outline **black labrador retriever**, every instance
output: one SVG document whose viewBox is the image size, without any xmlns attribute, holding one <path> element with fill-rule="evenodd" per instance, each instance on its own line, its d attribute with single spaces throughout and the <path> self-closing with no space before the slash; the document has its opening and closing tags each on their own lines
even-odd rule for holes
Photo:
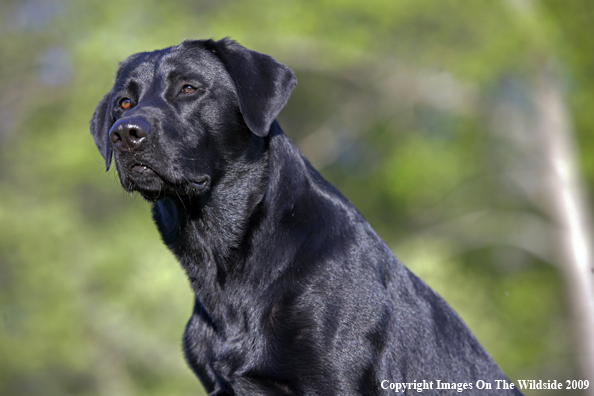
<svg viewBox="0 0 594 396">
<path fill-rule="evenodd" d="M 183 347 L 188 363 L 211 395 L 370 395 L 405 393 L 495 395 L 519 394 L 452 309 L 437 294 L 402 265 L 354 206 L 313 168 L 282 131 L 275 120 L 297 83 L 293 71 L 266 55 L 251 51 L 228 39 L 189 41 L 166 49 L 132 55 L 120 65 L 112 90 L 100 101 L 91 121 L 91 132 L 108 170 L 113 156 L 123 188 L 128 192 L 137 191 L 152 204 L 153 216 L 163 240 L 184 267 L 195 295 L 195 308 L 184 332 Z"/>
</svg>

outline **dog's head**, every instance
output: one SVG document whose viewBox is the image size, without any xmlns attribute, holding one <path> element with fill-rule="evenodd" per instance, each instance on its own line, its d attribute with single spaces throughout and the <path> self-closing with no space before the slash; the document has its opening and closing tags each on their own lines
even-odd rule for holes
<svg viewBox="0 0 594 396">
<path fill-rule="evenodd" d="M 110 166 L 113 153 L 122 186 L 128 191 L 138 191 L 147 199 L 156 200 L 171 194 L 199 194 L 207 189 L 213 180 L 230 163 L 242 156 L 254 145 L 254 141 L 267 136 L 272 123 L 287 101 L 296 83 L 296 78 L 290 69 L 266 55 L 247 49 L 228 39 L 218 40 L 185 41 L 178 46 L 156 51 L 132 55 L 120 65 L 113 88 L 100 101 L 91 120 L 90 129 L 98 149 L 105 159 L 106 171 Z"/>
</svg>

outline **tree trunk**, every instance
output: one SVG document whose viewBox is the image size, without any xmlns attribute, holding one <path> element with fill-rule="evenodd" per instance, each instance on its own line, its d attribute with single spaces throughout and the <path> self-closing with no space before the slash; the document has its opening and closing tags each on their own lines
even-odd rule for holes
<svg viewBox="0 0 594 396">
<path fill-rule="evenodd" d="M 550 203 L 551 215 L 558 226 L 559 256 L 560 268 L 564 273 L 570 300 L 574 313 L 577 341 L 576 345 L 584 378 L 590 381 L 589 395 L 594 395 L 594 266 L 592 259 L 590 220 L 580 180 L 580 174 L 569 115 L 565 105 L 564 96 L 557 77 L 553 72 L 554 68 L 545 66 L 538 75 L 535 98 L 537 110 L 537 132 L 542 135 L 545 168 L 544 173 L 545 187 Z"/>
</svg>

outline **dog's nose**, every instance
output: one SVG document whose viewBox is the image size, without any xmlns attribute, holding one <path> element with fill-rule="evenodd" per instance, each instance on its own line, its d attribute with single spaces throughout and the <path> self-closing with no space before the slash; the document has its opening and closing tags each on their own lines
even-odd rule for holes
<svg viewBox="0 0 594 396">
<path fill-rule="evenodd" d="M 120 151 L 133 151 L 139 148 L 142 143 L 150 133 L 150 124 L 142 118 L 138 117 L 134 117 L 132 118 L 119 120 L 111 127 L 109 134 L 111 142 L 116 149 Z"/>
</svg>

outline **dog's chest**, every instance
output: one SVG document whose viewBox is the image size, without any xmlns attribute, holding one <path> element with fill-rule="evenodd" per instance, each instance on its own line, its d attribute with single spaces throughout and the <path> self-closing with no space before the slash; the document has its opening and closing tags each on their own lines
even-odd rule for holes
<svg viewBox="0 0 594 396">
<path fill-rule="evenodd" d="M 219 321 L 215 321 L 205 312 L 199 308 L 195 308 L 195 312 L 188 323 L 184 336 L 184 349 L 187 360 L 193 367 L 197 367 L 206 372 L 218 382 L 235 383 L 239 378 L 243 378 L 248 373 L 261 370 L 261 366 L 255 366 L 255 361 L 260 365 L 265 361 L 265 341 L 262 337 L 262 329 L 256 329 L 254 324 L 250 323 L 247 313 L 234 314 L 232 318 L 218 325 Z"/>
</svg>

